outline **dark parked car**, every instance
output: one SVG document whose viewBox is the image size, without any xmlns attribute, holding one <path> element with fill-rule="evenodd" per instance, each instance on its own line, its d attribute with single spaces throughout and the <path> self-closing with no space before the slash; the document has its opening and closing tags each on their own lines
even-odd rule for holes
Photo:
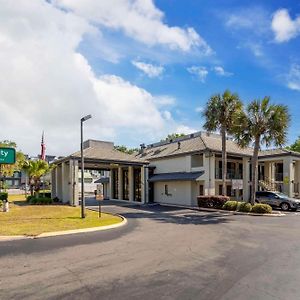
<svg viewBox="0 0 300 300">
<path fill-rule="evenodd" d="M 288 211 L 289 209 L 295 211 L 299 208 L 300 208 L 300 200 L 293 198 L 291 198 L 284 194 L 283 193 L 266 191 L 259 191 L 261 192 L 256 192 L 256 202 L 261 203 L 268 204 L 273 207 L 278 207 L 282 209 L 284 211 Z"/>
</svg>

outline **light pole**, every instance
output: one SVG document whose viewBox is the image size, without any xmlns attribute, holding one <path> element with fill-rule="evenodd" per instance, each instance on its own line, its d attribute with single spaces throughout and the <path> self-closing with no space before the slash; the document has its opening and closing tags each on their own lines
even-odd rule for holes
<svg viewBox="0 0 300 300">
<path fill-rule="evenodd" d="M 85 205 L 84 188 L 84 163 L 83 146 L 83 124 L 84 122 L 92 117 L 91 115 L 86 115 L 85 117 L 81 118 L 81 156 L 81 218 L 85 218 Z"/>
</svg>

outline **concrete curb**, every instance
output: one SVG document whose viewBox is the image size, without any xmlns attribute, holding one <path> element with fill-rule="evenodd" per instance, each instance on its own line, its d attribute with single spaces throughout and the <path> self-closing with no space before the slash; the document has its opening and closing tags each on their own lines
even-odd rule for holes
<svg viewBox="0 0 300 300">
<path fill-rule="evenodd" d="M 200 211 L 217 212 L 224 213 L 228 213 L 234 215 L 243 215 L 256 216 L 275 217 L 279 217 L 286 216 L 286 214 L 280 212 L 276 213 L 272 212 L 272 214 L 266 214 L 250 213 L 234 211 L 229 211 L 220 209 L 199 207 L 193 207 L 178 205 L 164 204 L 160 204 L 163 206 L 175 207 L 193 210 Z"/>
<path fill-rule="evenodd" d="M 23 236 L 25 235 L 19 236 L 0 236 L 0 242 L 5 241 L 10 241 L 26 239 L 36 239 L 50 237 L 58 236 L 75 234 L 80 233 L 85 233 L 92 232 L 101 231 L 118 228 L 126 225 L 128 221 L 127 220 L 124 216 L 117 214 L 107 213 L 105 214 L 110 214 L 122 218 L 122 221 L 119 223 L 103 226 L 98 227 L 94 227 L 78 229 L 61 231 L 51 232 L 46 232 L 36 236 Z"/>
<path fill-rule="evenodd" d="M 208 208 L 199 208 L 196 210 L 203 211 L 209 211 L 216 212 L 229 213 L 233 215 L 241 215 L 256 216 L 273 217 L 279 217 L 286 216 L 286 214 L 279 212 L 278 213 L 264 214 L 253 213 L 249 212 L 250 213 L 234 211 L 229 211 L 220 209 Z"/>
</svg>

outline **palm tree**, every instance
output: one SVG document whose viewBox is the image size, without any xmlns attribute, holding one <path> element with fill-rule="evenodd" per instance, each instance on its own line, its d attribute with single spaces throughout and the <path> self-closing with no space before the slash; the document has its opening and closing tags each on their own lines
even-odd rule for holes
<svg viewBox="0 0 300 300">
<path fill-rule="evenodd" d="M 252 161 L 252 186 L 251 203 L 255 204 L 255 196 L 258 184 L 258 156 L 261 144 L 264 144 L 268 147 L 273 144 L 278 147 L 280 147 L 286 143 L 287 131 L 290 121 L 290 117 L 287 106 L 270 104 L 270 97 L 265 97 L 261 100 L 253 100 L 247 107 L 246 112 L 241 112 L 234 127 L 236 140 L 241 147 L 246 147 L 252 144 L 254 147 Z"/>
<path fill-rule="evenodd" d="M 30 161 L 28 160 L 24 162 L 23 166 L 23 170 L 28 174 L 29 178 L 31 195 L 33 196 L 34 191 L 38 194 L 39 194 L 41 181 L 41 177 L 48 173 L 49 173 L 52 168 L 46 161 L 42 160 L 38 160 Z"/>
<path fill-rule="evenodd" d="M 220 131 L 222 138 L 222 191 L 223 195 L 226 195 L 226 188 L 227 166 L 226 138 L 227 133 L 231 134 L 232 130 L 236 117 L 242 109 L 243 105 L 237 94 L 232 94 L 228 89 L 222 95 L 218 94 L 211 97 L 208 102 L 205 110 L 203 114 L 206 120 L 206 121 L 203 127 L 209 132 L 216 131 Z"/>
</svg>

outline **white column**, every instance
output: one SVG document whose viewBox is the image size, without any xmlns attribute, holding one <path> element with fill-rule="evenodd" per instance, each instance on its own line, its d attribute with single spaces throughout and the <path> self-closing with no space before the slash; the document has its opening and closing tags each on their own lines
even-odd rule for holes
<svg viewBox="0 0 300 300">
<path fill-rule="evenodd" d="M 69 203 L 70 200 L 69 195 L 69 184 L 70 186 L 69 177 L 69 164 L 68 166 L 66 162 L 63 162 L 62 165 L 62 202 L 65 203 Z"/>
<path fill-rule="evenodd" d="M 134 201 L 134 170 L 132 166 L 129 166 L 128 171 L 129 188 L 129 201 L 132 202 Z"/>
<path fill-rule="evenodd" d="M 51 197 L 52 199 L 56 197 L 57 197 L 56 192 L 56 169 L 57 168 L 51 170 Z"/>
<path fill-rule="evenodd" d="M 144 165 L 142 168 L 141 166 L 141 202 L 144 203 L 148 203 L 149 196 L 148 179 L 148 167 L 147 169 Z"/>
<path fill-rule="evenodd" d="M 113 170 L 115 169 L 111 169 L 110 172 L 109 179 L 110 177 L 109 184 L 109 191 L 110 199 L 113 199 L 113 192 L 114 194 L 113 187 Z"/>
<path fill-rule="evenodd" d="M 204 171 L 205 169 L 204 178 L 204 195 L 215 195 L 215 155 L 211 153 L 209 153 L 204 155 Z"/>
<path fill-rule="evenodd" d="M 271 181 L 270 179 L 271 182 L 275 182 L 276 178 L 276 173 L 275 175 L 276 171 L 275 164 L 273 161 L 271 164 L 271 179 L 270 177 Z"/>
<path fill-rule="evenodd" d="M 297 185 L 297 190 L 296 190 L 298 194 L 297 197 L 299 197 L 300 195 L 300 160 L 298 160 L 297 162 L 296 160 L 295 169 L 295 182 Z"/>
<path fill-rule="evenodd" d="M 267 181 L 271 181 L 272 179 L 272 173 L 271 164 L 270 162 L 266 162 L 264 163 L 265 167 L 265 176 L 264 180 Z"/>
<path fill-rule="evenodd" d="M 291 197 L 293 196 L 293 186 L 292 181 L 294 180 L 293 175 L 293 171 L 292 173 L 293 167 L 293 162 L 292 157 L 285 157 L 283 161 L 283 175 L 284 185 L 283 189 L 284 193 Z"/>
<path fill-rule="evenodd" d="M 61 200 L 62 200 L 62 168 L 61 163 L 59 166 L 58 164 L 55 170 L 56 170 L 56 194 L 58 199 Z"/>
<path fill-rule="evenodd" d="M 79 204 L 79 198 L 78 173 L 78 161 L 76 160 L 70 160 L 68 165 L 64 166 L 66 167 L 68 171 L 66 175 L 67 176 L 68 174 L 68 185 L 66 194 L 65 198 L 71 205 L 76 206 Z"/>
<path fill-rule="evenodd" d="M 210 166 L 210 195 L 214 195 L 216 194 L 215 191 L 215 154 L 213 154 L 210 158 L 210 162 L 209 160 Z"/>
<path fill-rule="evenodd" d="M 249 200 L 249 196 L 250 174 L 250 163 L 249 158 L 245 157 L 243 159 L 243 201 L 248 202 Z"/>
<path fill-rule="evenodd" d="M 118 167 L 118 198 L 119 200 L 123 200 L 123 180 L 122 171 L 122 167 Z"/>
</svg>

